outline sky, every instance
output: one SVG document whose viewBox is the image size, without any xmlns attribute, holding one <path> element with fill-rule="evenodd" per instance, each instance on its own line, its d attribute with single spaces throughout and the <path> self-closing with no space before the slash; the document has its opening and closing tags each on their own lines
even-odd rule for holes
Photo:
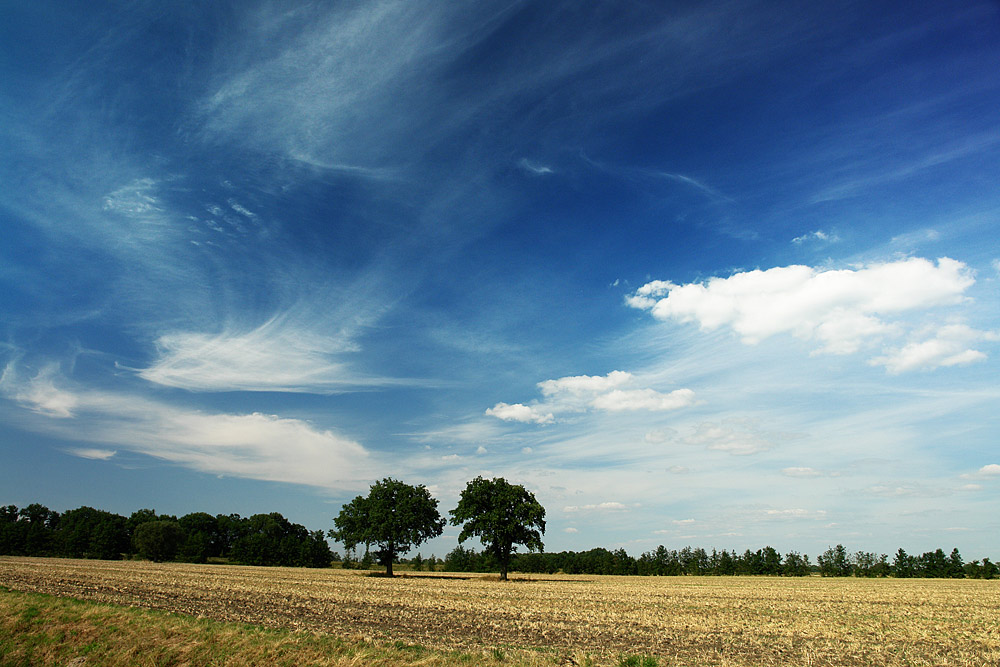
<svg viewBox="0 0 1000 667">
<path fill-rule="evenodd" d="M 428 486 L 445 514 L 474 477 L 503 477 L 532 491 L 547 510 L 547 551 L 623 548 L 635 555 L 658 546 L 820 552 L 833 545 L 886 553 L 958 547 L 966 558 L 1000 557 L 1000 186 L 1000 6 L 991 1 L 677 2 L 292 2 L 6 2 L 0 42 L 0 504 L 40 503 L 59 511 L 87 505 L 127 515 L 143 507 L 167 514 L 279 512 L 313 530 L 329 530 L 341 506 L 385 476 Z M 458 527 L 418 549 L 441 557 L 457 545 Z"/>
</svg>

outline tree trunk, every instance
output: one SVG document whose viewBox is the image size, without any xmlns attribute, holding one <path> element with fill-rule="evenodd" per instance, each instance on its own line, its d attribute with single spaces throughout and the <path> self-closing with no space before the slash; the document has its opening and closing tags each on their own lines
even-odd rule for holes
<svg viewBox="0 0 1000 667">
<path fill-rule="evenodd" d="M 386 576 L 388 577 L 392 577 L 394 576 L 393 571 L 393 565 L 391 557 L 386 564 Z"/>
<path fill-rule="evenodd" d="M 508 581 L 508 572 L 512 545 L 510 546 L 504 545 L 501 551 L 499 560 L 500 570 L 500 581 Z"/>
</svg>

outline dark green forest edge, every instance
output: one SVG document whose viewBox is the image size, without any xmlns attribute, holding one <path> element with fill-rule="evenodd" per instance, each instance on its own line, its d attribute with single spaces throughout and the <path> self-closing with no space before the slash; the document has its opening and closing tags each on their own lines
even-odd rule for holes
<svg viewBox="0 0 1000 667">
<path fill-rule="evenodd" d="M 311 531 L 284 518 L 280 513 L 260 514 L 245 518 L 235 515 L 192 513 L 179 518 L 143 508 L 126 517 L 86 506 L 60 514 L 36 503 L 20 509 L 12 505 L 0 507 L 0 555 L 109 559 L 142 558 L 156 561 L 225 562 L 249 565 L 368 568 L 376 562 L 370 554 L 341 556 L 331 550 L 322 531 Z M 686 547 L 677 551 L 660 546 L 635 558 L 622 549 L 595 548 L 585 552 L 513 553 L 510 570 L 522 573 L 636 575 L 644 576 L 715 575 L 825 576 L 965 578 L 992 579 L 1000 577 L 1000 568 L 988 558 L 965 562 L 956 548 L 947 554 L 941 549 L 911 556 L 900 548 L 893 557 L 861 551 L 851 553 L 839 544 L 819 555 L 813 564 L 807 556 L 793 551 L 783 555 L 771 547 L 741 553 Z M 408 570 L 491 573 L 500 569 L 492 555 L 458 546 L 443 559 L 419 556 L 397 560 Z"/>
</svg>

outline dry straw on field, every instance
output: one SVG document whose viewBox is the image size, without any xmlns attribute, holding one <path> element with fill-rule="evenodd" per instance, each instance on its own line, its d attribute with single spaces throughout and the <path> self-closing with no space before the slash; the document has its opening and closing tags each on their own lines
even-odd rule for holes
<svg viewBox="0 0 1000 667">
<path fill-rule="evenodd" d="M 598 664 L 614 664 L 622 655 L 654 655 L 661 665 L 936 665 L 983 666 L 1000 664 L 1000 582 L 976 580 L 871 580 L 806 578 L 654 577 L 536 576 L 504 584 L 480 576 L 372 578 L 355 571 L 0 558 L 0 582 L 11 588 L 168 610 L 216 619 L 319 632 L 341 637 L 411 644 L 490 655 L 495 648 L 508 657 L 527 652 L 554 658 L 592 656 Z"/>
</svg>

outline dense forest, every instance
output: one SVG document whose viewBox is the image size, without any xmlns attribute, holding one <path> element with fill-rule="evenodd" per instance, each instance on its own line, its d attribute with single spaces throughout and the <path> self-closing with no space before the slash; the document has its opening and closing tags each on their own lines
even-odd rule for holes
<svg viewBox="0 0 1000 667">
<path fill-rule="evenodd" d="M 144 509 L 134 512 L 128 517 L 88 507 L 80 507 L 61 514 L 39 504 L 32 504 L 20 509 L 12 505 L 0 507 L 0 555 L 11 555 L 111 559 L 133 556 L 160 561 L 206 562 L 210 559 L 222 559 L 239 564 L 328 567 L 334 557 L 322 531 L 310 531 L 298 524 L 291 523 L 279 513 L 259 514 L 244 518 L 236 514 L 218 515 L 196 512 L 182 516 L 158 515 L 154 510 Z"/>
<path fill-rule="evenodd" d="M 346 567 L 371 567 L 374 559 L 368 554 L 342 558 L 331 550 L 322 531 L 310 531 L 275 512 L 247 517 L 197 512 L 177 517 L 142 508 L 127 517 L 84 506 L 61 514 L 36 503 L 20 509 L 12 505 L 0 507 L 0 555 L 43 556 L 108 559 L 136 557 L 159 561 L 226 562 L 253 565 L 328 567 L 335 561 Z M 1000 577 L 998 565 L 987 558 L 965 562 L 957 548 L 946 554 L 941 548 L 913 556 L 900 549 L 892 556 L 861 551 L 852 553 L 839 544 L 818 555 L 814 564 L 808 556 L 791 551 L 783 555 L 771 547 L 740 553 L 688 547 L 675 551 L 662 546 L 633 558 L 623 549 L 597 548 L 582 552 L 514 553 L 510 570 L 524 573 L 638 575 L 644 576 L 715 575 L 823 576 L 969 578 L 993 579 Z M 414 570 L 461 572 L 496 572 L 499 568 L 492 555 L 459 545 L 442 560 L 417 556 L 401 561 Z"/>
</svg>

